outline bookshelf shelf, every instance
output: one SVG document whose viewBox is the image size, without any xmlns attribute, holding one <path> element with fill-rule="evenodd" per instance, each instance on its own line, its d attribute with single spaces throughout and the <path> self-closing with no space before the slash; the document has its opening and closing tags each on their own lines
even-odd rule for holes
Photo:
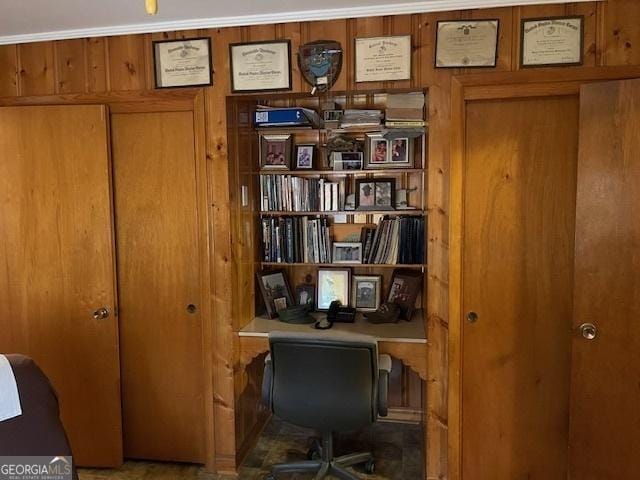
<svg viewBox="0 0 640 480">
<path fill-rule="evenodd" d="M 304 266 L 309 267 L 346 268 L 344 267 L 354 268 L 397 268 L 426 269 L 428 265 L 424 264 L 380 264 L 346 263 L 343 264 L 339 263 L 296 263 L 274 262 L 261 262 L 262 266 L 296 267 L 300 267 Z"/>
<path fill-rule="evenodd" d="M 251 172 L 252 175 L 280 175 L 303 176 L 364 176 L 372 174 L 383 175 L 395 175 L 405 173 L 427 173 L 427 168 L 397 168 L 395 169 L 384 169 L 354 170 L 350 171 L 342 170 L 264 170 Z"/>
<path fill-rule="evenodd" d="M 379 125 L 365 125 L 357 127 L 336 128 L 301 126 L 280 126 L 256 128 L 255 131 L 259 133 L 271 133 L 275 134 L 282 133 L 313 132 L 331 134 L 360 134 L 380 132 L 384 130 L 403 130 L 415 128 L 428 129 L 428 124 L 418 127 L 388 127 L 383 124 Z"/>
<path fill-rule="evenodd" d="M 256 213 L 261 216 L 305 216 L 328 215 L 355 215 L 359 214 L 372 215 L 406 216 L 426 216 L 427 212 L 420 209 L 411 209 L 407 210 L 365 210 L 319 211 L 306 211 L 302 212 L 296 211 L 260 211 Z"/>
</svg>

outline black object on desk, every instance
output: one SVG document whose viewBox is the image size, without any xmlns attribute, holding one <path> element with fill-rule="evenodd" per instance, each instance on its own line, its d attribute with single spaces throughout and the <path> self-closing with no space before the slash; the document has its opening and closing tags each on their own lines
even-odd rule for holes
<svg viewBox="0 0 640 480">
<path fill-rule="evenodd" d="M 327 313 L 327 318 L 330 322 L 347 323 L 355 323 L 356 310 L 355 308 L 346 306 L 341 306 L 340 301 L 335 300 L 331 302 L 329 309 Z"/>
</svg>

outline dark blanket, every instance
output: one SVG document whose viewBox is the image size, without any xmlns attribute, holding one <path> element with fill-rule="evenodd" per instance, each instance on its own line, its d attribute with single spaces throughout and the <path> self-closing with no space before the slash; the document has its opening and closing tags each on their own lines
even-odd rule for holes
<svg viewBox="0 0 640 480">
<path fill-rule="evenodd" d="M 22 409 L 22 415 L 11 419 L 0 422 L 0 456 L 71 456 L 71 449 L 62 424 L 59 417 L 59 410 L 57 396 L 48 379 L 33 360 L 24 355 L 6 355 L 13 370 L 16 381 Z M 75 472 L 74 468 L 74 478 L 77 478 Z"/>
</svg>

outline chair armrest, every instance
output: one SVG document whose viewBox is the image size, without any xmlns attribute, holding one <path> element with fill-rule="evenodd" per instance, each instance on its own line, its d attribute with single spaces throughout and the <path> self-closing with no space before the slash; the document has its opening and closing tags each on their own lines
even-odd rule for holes
<svg viewBox="0 0 640 480">
<path fill-rule="evenodd" d="M 265 359 L 265 363 L 263 376 L 262 387 L 262 401 L 264 405 L 271 409 L 271 400 L 272 382 L 273 374 L 271 356 L 269 353 Z"/>
<path fill-rule="evenodd" d="M 378 375 L 378 416 L 386 417 L 388 413 L 388 396 L 389 374 L 392 368 L 391 356 L 384 354 L 378 356 L 378 366 L 379 370 Z"/>
</svg>

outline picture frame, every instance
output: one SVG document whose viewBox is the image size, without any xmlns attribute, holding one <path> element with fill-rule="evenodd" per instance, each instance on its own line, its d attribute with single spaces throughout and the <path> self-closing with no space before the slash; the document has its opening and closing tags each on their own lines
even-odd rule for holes
<svg viewBox="0 0 640 480">
<path fill-rule="evenodd" d="M 576 15 L 572 16 L 550 17 L 541 17 L 520 19 L 520 66 L 524 68 L 572 66 L 581 66 L 584 62 L 584 15 Z"/>
<path fill-rule="evenodd" d="M 362 170 L 363 166 L 363 152 L 340 152 L 336 151 L 331 153 L 331 157 L 330 161 L 334 171 L 339 171 Z"/>
<path fill-rule="evenodd" d="M 290 170 L 292 146 L 292 134 L 265 134 L 260 136 L 260 143 L 259 147 L 260 159 L 260 168 L 263 170 Z"/>
<path fill-rule="evenodd" d="M 498 18 L 493 19 L 469 20 L 456 20 L 438 21 L 436 25 L 436 41 L 435 68 L 495 68 L 497 65 L 499 33 L 500 23 Z"/>
<path fill-rule="evenodd" d="M 362 243 L 356 242 L 333 242 L 332 247 L 332 263 L 341 264 L 362 264 L 363 248 Z"/>
<path fill-rule="evenodd" d="M 296 287 L 296 304 L 309 306 L 313 308 L 315 305 L 315 285 L 311 284 L 301 284 Z"/>
<path fill-rule="evenodd" d="M 365 169 L 392 169 L 413 168 L 413 138 L 408 137 L 397 137 L 389 139 L 385 138 L 382 133 L 368 133 L 365 137 L 365 163 L 364 165 Z"/>
<path fill-rule="evenodd" d="M 317 294 L 316 309 L 322 311 L 328 310 L 332 301 L 338 300 L 345 306 L 349 304 L 350 296 L 350 282 L 351 270 L 348 268 L 318 268 Z"/>
<path fill-rule="evenodd" d="M 355 205 L 355 210 L 395 210 L 395 190 L 396 178 L 362 178 L 356 180 Z"/>
<path fill-rule="evenodd" d="M 343 114 L 343 110 L 324 110 L 323 113 L 323 120 L 326 127 L 330 127 L 334 128 L 338 126 L 342 120 Z"/>
<path fill-rule="evenodd" d="M 382 275 L 354 275 L 352 276 L 351 297 L 351 304 L 358 312 L 371 312 L 375 311 L 379 308 L 381 301 Z"/>
<path fill-rule="evenodd" d="M 274 318 L 278 316 L 277 312 L 282 306 L 282 301 L 278 299 L 278 305 L 276 305 L 276 299 L 286 298 L 286 306 L 290 306 L 294 305 L 293 299 L 286 274 L 285 270 L 269 270 L 260 272 L 256 274 L 258 284 L 266 309 L 267 314 L 270 318 Z"/>
<path fill-rule="evenodd" d="M 286 91 L 292 89 L 291 50 L 291 40 L 275 40 L 273 41 L 263 41 L 239 43 L 230 43 L 229 48 L 230 77 L 232 93 L 242 93 L 273 91 Z"/>
<path fill-rule="evenodd" d="M 296 144 L 295 149 L 295 170 L 309 170 L 313 169 L 315 162 L 315 156 L 316 146 L 313 144 Z"/>
<path fill-rule="evenodd" d="M 155 89 L 171 88 L 188 88 L 209 86 L 213 85 L 211 43 L 210 37 L 199 37 L 190 39 L 176 40 L 161 40 L 152 42 Z"/>
<path fill-rule="evenodd" d="M 355 83 L 369 82 L 411 80 L 411 60 L 412 54 L 411 35 L 397 35 L 392 36 L 361 38 L 356 38 L 354 42 L 355 62 Z"/>
<path fill-rule="evenodd" d="M 422 274 L 416 271 L 399 269 L 394 271 L 388 293 L 387 298 L 387 303 L 396 303 L 400 309 L 400 318 L 410 321 L 412 317 L 415 306 L 416 300 L 421 292 L 422 284 Z"/>
</svg>

